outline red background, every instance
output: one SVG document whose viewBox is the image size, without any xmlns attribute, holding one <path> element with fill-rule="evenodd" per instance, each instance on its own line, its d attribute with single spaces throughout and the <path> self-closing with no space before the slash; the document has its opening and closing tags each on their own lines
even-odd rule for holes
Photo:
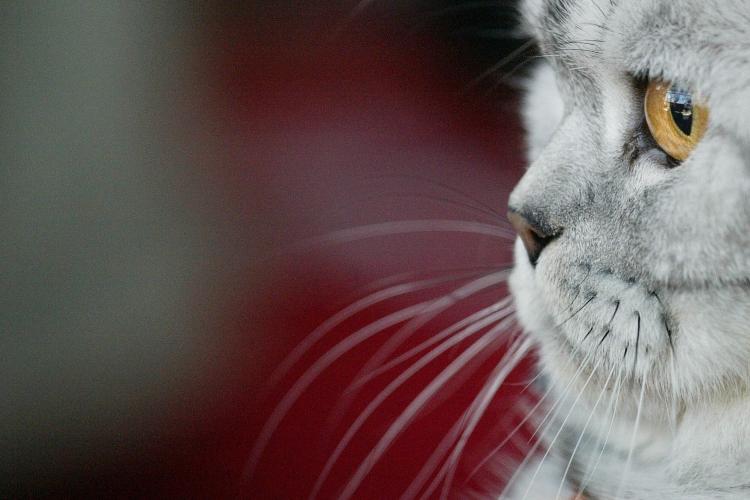
<svg viewBox="0 0 750 500">
<path fill-rule="evenodd" d="M 468 280 L 457 278 L 427 292 L 404 295 L 365 310 L 327 335 L 273 388 L 267 380 L 286 354 L 320 323 L 398 274 L 407 281 L 510 266 L 511 239 L 441 232 L 392 235 L 346 243 L 300 244 L 310 238 L 353 227 L 394 220 L 455 219 L 505 226 L 506 197 L 522 173 L 523 156 L 517 92 L 490 79 L 475 88 L 467 84 L 484 69 L 475 62 L 466 66 L 461 51 L 433 35 L 392 28 L 388 19 L 353 20 L 339 32 L 340 14 L 298 12 L 269 24 L 244 16 L 221 15 L 202 28 L 209 34 L 195 59 L 209 79 L 210 95 L 204 96 L 221 152 L 210 170 L 212 195 L 227 206 L 224 216 L 251 227 L 251 263 L 226 296 L 224 322 L 218 334 L 230 348 L 209 394 L 198 400 L 186 400 L 171 418 L 172 426 L 153 440 L 144 435 L 139 451 L 97 462 L 90 469 L 69 474 L 47 490 L 89 495 L 184 497 L 306 498 L 328 457 L 345 430 L 373 397 L 409 364 L 379 376 L 363 388 L 339 420 L 330 416 L 352 378 L 395 328 L 345 355 L 308 388 L 276 430 L 252 475 L 246 473 L 247 462 L 257 435 L 279 399 L 313 362 L 353 331 L 398 309 L 450 292 Z M 406 489 L 434 449 L 477 394 L 504 351 L 499 348 L 446 388 L 395 442 L 362 484 L 355 498 L 395 498 Z M 462 456 L 452 495 L 462 491 L 496 492 L 503 480 L 487 469 L 469 479 L 469 474 L 522 417 L 518 397 L 529 378 L 527 362 L 498 394 Z M 418 392 L 469 345 L 464 343 L 437 359 L 385 402 L 346 449 L 321 491 L 321 498 L 335 497 L 367 453 Z M 508 295 L 505 286 L 497 286 L 470 298 L 427 324 L 399 352 L 419 343 L 452 323 Z M 498 456 L 517 457 L 519 452 L 508 446 Z M 202 374 L 195 373 L 195 386 L 203 384 Z"/>
</svg>

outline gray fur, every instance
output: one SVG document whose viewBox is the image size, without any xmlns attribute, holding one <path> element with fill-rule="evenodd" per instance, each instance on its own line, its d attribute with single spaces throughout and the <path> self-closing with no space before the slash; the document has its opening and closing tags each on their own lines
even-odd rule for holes
<svg viewBox="0 0 750 500">
<path fill-rule="evenodd" d="M 531 0 L 523 4 L 526 23 L 548 57 L 531 82 L 524 116 L 528 129 L 531 166 L 511 196 L 510 205 L 563 232 L 544 251 L 533 269 L 518 242 L 511 285 L 523 326 L 539 343 L 542 370 L 555 385 L 549 401 L 563 400 L 544 438 L 551 449 L 543 465 L 529 465 L 511 492 L 511 498 L 549 498 L 549 477 L 559 484 L 573 449 L 578 445 L 560 495 L 566 499 L 587 480 L 586 493 L 592 498 L 682 499 L 750 497 L 750 230 L 750 3 L 739 0 L 620 1 L 600 0 L 551 1 Z M 642 92 L 634 78 L 663 78 L 689 87 L 710 106 L 710 129 L 690 157 L 675 169 L 666 168 L 665 155 L 656 149 L 633 159 L 627 150 L 643 120 Z M 611 423 L 606 410 L 617 383 L 620 388 L 611 432 L 593 477 L 587 478 Z M 642 387 L 643 400 L 637 433 L 633 433 Z"/>
</svg>

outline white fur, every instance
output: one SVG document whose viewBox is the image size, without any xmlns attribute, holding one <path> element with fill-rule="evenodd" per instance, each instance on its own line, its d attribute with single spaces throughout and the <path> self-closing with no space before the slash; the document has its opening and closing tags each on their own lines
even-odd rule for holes
<svg viewBox="0 0 750 500">
<path fill-rule="evenodd" d="M 603 456 L 585 491 L 593 498 L 681 499 L 716 498 L 750 498 L 750 299 L 750 163 L 750 4 L 737 0 L 622 1 L 570 0 L 558 25 L 548 20 L 548 0 L 525 2 L 526 22 L 551 62 L 537 69 L 528 90 L 524 119 L 529 132 L 528 150 L 532 165 L 511 196 L 510 205 L 533 215 L 561 232 L 532 268 L 520 242 L 516 248 L 516 266 L 511 281 L 521 323 L 537 342 L 541 355 L 540 367 L 553 385 L 551 400 L 563 401 L 543 438 L 550 453 L 535 475 L 536 463 L 518 475 L 530 482 L 526 498 L 548 499 L 571 488 L 562 478 L 574 444 L 579 443 L 573 458 L 584 479 L 600 452 Z M 689 158 L 674 169 L 666 168 L 658 150 L 629 164 L 621 153 L 642 120 L 642 94 L 633 84 L 633 76 L 667 79 L 685 84 L 710 107 L 709 131 Z M 517 480 L 510 498 L 523 498 L 528 486 Z M 605 408 L 618 408 L 613 421 Z"/>
</svg>

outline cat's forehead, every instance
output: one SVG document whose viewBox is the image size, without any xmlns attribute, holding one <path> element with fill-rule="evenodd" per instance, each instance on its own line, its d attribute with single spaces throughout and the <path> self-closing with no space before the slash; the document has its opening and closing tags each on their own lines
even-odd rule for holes
<svg viewBox="0 0 750 500">
<path fill-rule="evenodd" d="M 521 9 L 526 30 L 538 41 L 543 54 L 561 66 L 576 69 L 578 74 L 585 74 L 589 80 L 600 81 L 602 74 L 656 78 L 678 82 L 707 98 L 712 105 L 714 120 L 729 126 L 745 137 L 750 129 L 750 12 L 750 2 L 742 0 L 524 0 Z"/>
</svg>

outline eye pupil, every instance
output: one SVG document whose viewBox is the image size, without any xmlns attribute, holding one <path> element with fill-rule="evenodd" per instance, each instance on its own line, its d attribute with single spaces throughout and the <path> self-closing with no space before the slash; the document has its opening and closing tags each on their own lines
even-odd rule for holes
<svg viewBox="0 0 750 500">
<path fill-rule="evenodd" d="M 669 109 L 673 120 L 678 129 L 687 136 L 690 136 L 692 132 L 693 116 L 692 97 L 690 93 L 686 91 L 673 86 L 667 93 L 666 100 L 669 104 Z"/>
<path fill-rule="evenodd" d="M 698 98 L 697 102 L 690 91 L 678 85 L 658 80 L 653 80 L 648 83 L 644 97 L 644 110 L 645 120 L 652 137 L 661 150 L 678 162 L 684 161 L 691 153 L 701 139 L 707 128 L 708 118 L 708 109 Z"/>
</svg>

